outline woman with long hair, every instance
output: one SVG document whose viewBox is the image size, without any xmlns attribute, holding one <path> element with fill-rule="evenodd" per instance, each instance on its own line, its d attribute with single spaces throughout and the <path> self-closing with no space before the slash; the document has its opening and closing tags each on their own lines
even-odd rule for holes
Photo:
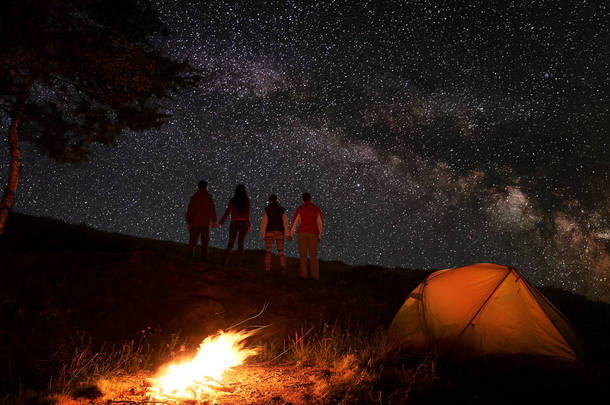
<svg viewBox="0 0 610 405">
<path fill-rule="evenodd" d="M 226 210 L 219 223 L 219 226 L 223 224 L 229 216 L 231 216 L 230 223 L 228 244 L 224 254 L 224 264 L 228 266 L 230 258 L 230 253 L 233 248 L 236 236 L 238 240 L 238 259 L 237 266 L 241 267 L 244 254 L 244 243 L 247 232 L 251 230 L 250 219 L 250 201 L 247 194 L 246 187 L 242 184 L 238 184 L 235 190 L 234 196 L 229 201 Z"/>
</svg>

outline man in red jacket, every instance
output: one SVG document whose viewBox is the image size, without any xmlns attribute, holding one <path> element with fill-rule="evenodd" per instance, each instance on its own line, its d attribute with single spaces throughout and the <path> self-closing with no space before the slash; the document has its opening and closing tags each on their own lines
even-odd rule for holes
<svg viewBox="0 0 610 405">
<path fill-rule="evenodd" d="M 190 198 L 186 214 L 187 229 L 189 230 L 189 257 L 194 257 L 194 250 L 200 237 L 202 243 L 201 256 L 201 261 L 207 261 L 208 251 L 208 247 L 210 236 L 209 230 L 210 224 L 214 225 L 218 222 L 213 198 L 208 191 L 208 185 L 206 181 L 200 181 L 198 185 L 198 191 L 193 195 Z"/>
<path fill-rule="evenodd" d="M 308 277 L 307 264 L 307 255 L 309 251 L 309 268 L 311 277 L 317 280 L 319 279 L 318 258 L 317 246 L 321 238 L 323 227 L 323 222 L 321 210 L 311 202 L 312 196 L 307 192 L 302 195 L 304 203 L 296 210 L 290 232 L 290 241 L 299 222 L 300 223 L 297 230 L 298 238 L 298 247 L 300 259 L 300 275 L 303 279 Z"/>
</svg>

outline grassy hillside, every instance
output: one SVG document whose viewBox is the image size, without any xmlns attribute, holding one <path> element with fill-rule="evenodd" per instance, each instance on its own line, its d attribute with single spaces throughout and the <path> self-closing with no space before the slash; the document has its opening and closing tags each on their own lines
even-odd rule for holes
<svg viewBox="0 0 610 405">
<path fill-rule="evenodd" d="M 509 363 L 492 359 L 456 366 L 409 353 L 386 351 L 385 329 L 409 292 L 429 273 L 422 271 L 365 266 L 353 267 L 337 262 L 320 262 L 321 281 L 300 280 L 297 259 L 288 259 L 288 275 L 280 275 L 276 256 L 271 274 L 263 272 L 263 251 L 247 251 L 245 268 L 221 267 L 221 250 L 212 249 L 210 265 L 186 259 L 187 246 L 177 243 L 151 240 L 98 231 L 83 225 L 72 225 L 51 219 L 11 214 L 5 234 L 0 237 L 0 390 L 6 401 L 26 402 L 48 398 L 47 391 L 74 394 L 103 376 L 154 369 L 181 350 L 190 351 L 206 336 L 260 314 L 239 327 L 265 326 L 249 343 L 263 348 L 255 363 L 269 365 L 284 363 L 315 367 L 324 375 L 328 369 L 328 387 L 310 402 L 415 403 L 443 402 L 450 398 L 459 402 L 485 402 L 502 394 L 494 403 L 509 403 L 514 395 L 525 395 L 529 398 L 582 398 L 599 392 L 608 376 L 610 329 L 610 307 L 561 290 L 542 288 L 542 292 L 573 321 L 589 344 L 589 359 L 574 369 L 550 365 L 542 377 L 539 362 Z M 337 380 L 336 375 L 351 375 Z"/>
</svg>

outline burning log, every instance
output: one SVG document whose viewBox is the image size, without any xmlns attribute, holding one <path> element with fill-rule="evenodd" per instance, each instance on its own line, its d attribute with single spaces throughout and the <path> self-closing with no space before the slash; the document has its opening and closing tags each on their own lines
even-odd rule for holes
<svg viewBox="0 0 610 405">
<path fill-rule="evenodd" d="M 213 398 L 222 393 L 234 393 L 234 388 L 223 385 L 222 379 L 225 372 L 242 364 L 249 357 L 258 353 L 257 349 L 244 348 L 244 340 L 255 332 L 233 331 L 228 332 L 220 332 L 213 336 L 208 337 L 201 343 L 197 352 L 193 358 L 164 366 L 154 377 L 150 379 L 151 386 L 148 390 L 148 395 L 152 401 L 203 401 Z"/>
</svg>

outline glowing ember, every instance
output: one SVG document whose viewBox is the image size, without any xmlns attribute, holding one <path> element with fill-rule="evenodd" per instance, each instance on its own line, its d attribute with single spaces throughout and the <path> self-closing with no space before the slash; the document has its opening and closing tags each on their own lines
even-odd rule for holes
<svg viewBox="0 0 610 405">
<path fill-rule="evenodd" d="M 228 391 L 227 387 L 222 387 L 222 377 L 224 372 L 243 363 L 245 359 L 257 353 L 257 349 L 246 349 L 243 342 L 247 337 L 251 336 L 251 332 L 231 331 L 226 333 L 220 332 L 214 336 L 207 337 L 200 345 L 197 353 L 192 359 L 164 366 L 151 380 L 152 386 L 149 390 L 152 399 L 161 400 L 169 399 L 178 400 L 201 400 L 214 395 L 220 391 Z"/>
</svg>

